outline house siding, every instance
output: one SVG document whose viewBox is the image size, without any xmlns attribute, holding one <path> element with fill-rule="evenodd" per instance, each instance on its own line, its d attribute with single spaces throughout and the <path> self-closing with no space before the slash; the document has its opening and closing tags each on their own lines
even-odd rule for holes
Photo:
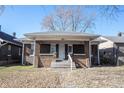
<svg viewBox="0 0 124 93">
<path fill-rule="evenodd" d="M 99 44 L 100 58 L 101 65 L 105 64 L 116 65 L 116 60 L 115 56 L 116 50 L 114 42 L 113 42 L 109 40 L 104 38 L 105 41 L 106 39 L 106 42 Z"/>
<path fill-rule="evenodd" d="M 21 53 L 22 48 L 20 47 L 12 44 L 7 44 L 5 45 L 0 48 L 0 65 L 7 65 L 7 64 L 11 64 L 11 63 L 21 63 L 21 55 L 22 53 Z M 8 46 L 11 46 L 11 50 L 8 50 Z M 20 49 L 20 51 L 19 50 Z M 20 52 L 20 53 L 19 53 Z"/>
<path fill-rule="evenodd" d="M 104 59 L 104 58 L 108 60 L 110 65 L 119 65 L 117 66 L 122 65 L 124 65 L 124 43 L 114 43 L 114 42 L 107 39 L 104 40 L 108 40 L 106 41 L 108 42 L 102 43 L 99 45 L 100 53 L 100 58 L 103 59 Z M 106 53 L 104 56 L 104 51 Z M 102 59 L 101 62 L 102 64 Z"/>
<path fill-rule="evenodd" d="M 116 58 L 117 64 L 118 66 L 123 65 L 124 65 L 124 43 L 116 43 L 117 49 L 117 54 Z"/>
</svg>

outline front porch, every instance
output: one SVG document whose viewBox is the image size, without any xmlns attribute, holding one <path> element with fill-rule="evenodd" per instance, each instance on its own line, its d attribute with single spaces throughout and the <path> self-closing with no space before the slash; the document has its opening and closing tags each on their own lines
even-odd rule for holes
<svg viewBox="0 0 124 93">
<path fill-rule="evenodd" d="M 91 55 L 93 51 L 91 51 L 92 47 L 91 43 L 88 41 L 33 41 L 35 42 L 31 42 L 28 44 L 24 44 L 24 58 L 23 62 L 25 62 L 22 64 L 27 64 L 27 63 L 35 65 L 33 66 L 36 67 L 56 67 L 54 66 L 59 67 L 71 67 L 71 62 L 69 62 L 69 60 L 68 56 L 70 55 L 72 62 L 72 67 L 77 68 L 82 67 L 80 68 L 85 67 L 91 67 L 92 63 Z"/>
<path fill-rule="evenodd" d="M 99 53 L 94 53 L 92 52 L 96 52 L 94 48 L 92 48 L 92 42 L 90 42 L 98 37 L 98 35 L 91 34 L 79 32 L 64 32 L 60 31 L 62 32 L 46 32 L 28 33 L 24 35 L 27 37 L 21 40 L 23 43 L 23 49 L 22 64 L 28 64 L 26 63 L 33 64 L 34 67 L 51 67 L 51 63 L 54 62 L 59 62 L 57 61 L 65 62 L 65 60 L 67 60 L 71 61 L 71 67 L 73 63 L 74 63 L 76 67 L 91 67 L 92 65 L 92 59 L 94 59 L 95 57 L 94 63 L 99 63 Z M 98 51 L 98 44 L 96 44 L 97 47 L 95 47 Z M 97 61 L 96 59 L 97 57 Z"/>
</svg>

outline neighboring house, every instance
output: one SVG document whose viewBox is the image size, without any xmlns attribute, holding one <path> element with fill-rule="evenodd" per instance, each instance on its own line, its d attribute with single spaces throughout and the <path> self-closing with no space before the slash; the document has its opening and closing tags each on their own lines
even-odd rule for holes
<svg viewBox="0 0 124 93">
<path fill-rule="evenodd" d="M 120 65 L 124 64 L 124 37 L 122 36 L 123 37 L 115 36 L 102 36 L 101 38 L 104 40 L 106 40 L 106 42 L 100 44 L 99 46 L 101 58 L 106 58 L 109 64 L 114 65 Z"/>
<path fill-rule="evenodd" d="M 8 34 L 4 32 L 3 33 L 0 29 L 0 65 L 4 65 L 12 63 L 20 62 L 21 61 L 20 57 L 21 58 L 22 45 L 23 44 L 19 42 L 15 40 L 14 41 L 15 37 Z"/>
<path fill-rule="evenodd" d="M 99 57 L 98 45 L 100 42 L 95 38 L 100 37 L 97 35 L 80 32 L 37 32 L 35 33 L 30 33 L 24 34 L 25 36 L 25 38 L 20 39 L 23 43 L 22 64 L 33 64 L 35 68 L 36 67 L 49 67 L 53 65 L 54 64 L 62 64 L 67 63 L 70 67 L 70 63 L 68 62 L 72 62 L 77 67 L 91 67 L 91 66 L 100 64 Z"/>
</svg>

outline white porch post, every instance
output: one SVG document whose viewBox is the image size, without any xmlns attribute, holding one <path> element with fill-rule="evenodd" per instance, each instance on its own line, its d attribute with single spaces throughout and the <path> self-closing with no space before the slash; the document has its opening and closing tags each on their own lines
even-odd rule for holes
<svg viewBox="0 0 124 93">
<path fill-rule="evenodd" d="M 100 60 L 99 49 L 99 45 L 97 45 L 98 55 L 98 63 L 100 66 Z"/>
<path fill-rule="evenodd" d="M 91 42 L 89 40 L 89 67 L 91 67 Z"/>
<path fill-rule="evenodd" d="M 23 42 L 22 51 L 22 65 L 24 65 L 24 44 Z"/>
<path fill-rule="evenodd" d="M 35 53 L 36 49 L 35 46 L 36 48 L 36 41 L 34 40 L 33 44 L 34 42 L 33 46 L 34 45 L 33 57 L 33 65 L 35 68 L 35 55 L 36 51 Z"/>
</svg>

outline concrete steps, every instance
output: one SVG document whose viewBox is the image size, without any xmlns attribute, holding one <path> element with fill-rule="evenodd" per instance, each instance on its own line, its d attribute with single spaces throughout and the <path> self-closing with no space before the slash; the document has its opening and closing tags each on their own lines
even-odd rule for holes
<svg viewBox="0 0 124 93">
<path fill-rule="evenodd" d="M 65 60 L 61 61 L 58 61 L 60 62 L 54 61 L 52 62 L 51 65 L 52 68 L 70 68 L 71 67 L 71 63 Z M 72 64 L 72 68 L 76 68 L 75 65 L 74 61 Z"/>
</svg>

